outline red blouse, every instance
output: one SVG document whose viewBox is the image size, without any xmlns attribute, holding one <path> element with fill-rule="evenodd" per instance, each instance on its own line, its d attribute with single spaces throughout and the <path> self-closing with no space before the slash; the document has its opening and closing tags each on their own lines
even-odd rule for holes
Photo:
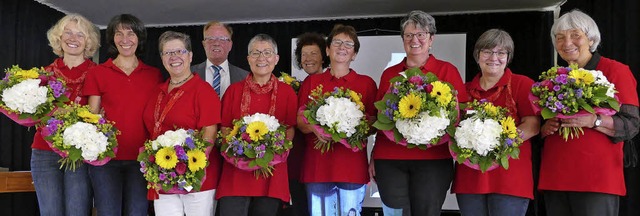
<svg viewBox="0 0 640 216">
<path fill-rule="evenodd" d="M 408 160 L 441 159 L 451 158 L 447 145 L 442 145 L 431 147 L 426 150 L 422 150 L 418 148 L 414 148 L 410 149 L 404 146 L 397 144 L 393 141 L 388 139 L 383 133 L 377 133 L 375 145 L 371 156 L 375 159 Z M 457 97 L 460 103 L 466 102 L 468 98 L 463 82 L 459 73 L 455 66 L 450 63 L 436 59 L 433 55 L 430 55 L 425 65 L 419 68 L 425 73 L 430 72 L 435 74 L 440 80 L 451 83 L 458 94 Z M 398 75 L 402 72 L 408 69 L 406 58 L 398 64 L 388 68 L 383 73 L 380 82 L 380 87 L 377 93 L 376 101 L 381 100 L 390 87 L 389 80 Z"/>
<path fill-rule="evenodd" d="M 566 141 L 556 133 L 545 138 L 542 154 L 540 177 L 538 189 L 543 190 L 589 192 L 605 193 L 623 196 L 626 194 L 625 182 L 623 172 L 623 143 L 614 143 L 604 134 L 590 128 L 583 128 L 584 132 L 579 138 Z M 638 106 L 638 97 L 636 89 L 636 81 L 628 66 L 602 56 L 595 69 L 601 71 L 615 86 L 620 103 L 629 105 Z"/>
<path fill-rule="evenodd" d="M 221 122 L 221 103 L 214 89 L 206 82 L 201 79 L 198 75 L 194 73 L 194 77 L 181 86 L 175 88 L 168 92 L 169 81 L 166 81 L 158 86 L 156 93 L 152 94 L 147 103 L 143 113 L 144 124 L 150 136 L 151 140 L 155 139 L 160 135 L 169 130 L 173 130 L 181 128 L 186 130 L 188 129 L 201 130 L 203 127 L 215 125 Z M 219 176 L 221 163 L 221 158 L 218 150 L 214 147 L 209 156 L 209 164 L 206 170 L 206 178 L 201 188 L 201 191 L 208 190 L 216 188 Z M 154 134 L 153 132 L 156 121 L 155 117 L 156 107 L 161 114 L 167 108 L 170 101 L 173 104 L 168 111 L 165 118 L 161 123 L 159 134 Z M 177 92 L 182 92 L 178 98 Z M 158 101 L 161 96 L 162 100 Z"/>
<path fill-rule="evenodd" d="M 80 104 L 85 105 L 87 104 L 87 96 L 82 96 L 81 92 L 87 72 L 97 64 L 89 59 L 85 59 L 85 61 L 79 65 L 73 68 L 68 68 L 64 63 L 62 58 L 57 58 L 53 63 L 43 69 L 47 71 L 52 71 L 56 77 L 62 78 L 66 82 L 67 90 L 70 94 L 69 98 L 71 103 L 73 101 Z M 34 135 L 34 139 L 32 144 L 32 148 L 42 150 L 52 151 L 52 150 L 43 138 L 41 134 L 41 128 L 38 127 L 36 132 Z"/>
<path fill-rule="evenodd" d="M 305 139 L 307 144 L 304 156 L 303 170 L 301 172 L 301 182 L 305 183 L 322 182 L 342 182 L 364 184 L 369 182 L 367 153 L 366 146 L 362 151 L 354 152 L 340 144 L 334 144 L 333 149 L 324 153 L 314 148 L 317 136 L 313 133 L 305 134 Z M 308 104 L 310 92 L 319 85 L 323 85 L 323 92 L 330 92 L 336 87 L 343 87 L 362 94 L 362 101 L 365 106 L 365 112 L 367 116 L 375 116 L 376 112 L 374 105 L 374 96 L 376 92 L 376 85 L 374 80 L 365 75 L 358 74 L 352 70 L 346 75 L 340 78 L 335 78 L 329 69 L 323 73 L 310 76 L 302 83 L 298 98 L 299 106 L 302 107 Z"/>
<path fill-rule="evenodd" d="M 110 120 L 115 122 L 114 126 L 122 133 L 117 136 L 118 144 L 118 150 L 116 154 L 115 160 L 137 160 L 138 149 L 143 146 L 144 142 L 149 138 L 149 134 L 145 128 L 142 118 L 142 114 L 147 101 L 151 98 L 162 78 L 159 69 L 147 65 L 139 60 L 139 64 L 129 76 L 121 70 L 113 63 L 112 59 L 109 59 L 104 63 L 92 68 L 88 73 L 83 90 L 83 96 L 101 96 L 101 106 L 104 110 L 106 119 Z"/>
<path fill-rule="evenodd" d="M 464 165 L 456 164 L 456 170 L 452 188 L 452 193 L 477 194 L 485 194 L 494 193 L 503 194 L 533 199 L 533 183 L 531 153 L 531 143 L 527 139 L 520 147 L 520 152 L 519 159 L 509 159 L 509 169 L 507 170 L 501 167 L 484 173 L 478 170 L 472 169 Z M 508 97 L 507 86 L 510 80 L 511 96 L 515 104 L 515 112 L 510 114 L 516 121 L 516 125 L 519 125 L 522 118 L 528 116 L 536 116 L 527 97 L 534 81 L 528 77 L 512 73 L 507 67 L 504 74 L 495 86 L 485 91 L 480 86 L 480 81 L 481 73 L 478 73 L 471 82 L 466 84 L 467 91 L 478 91 L 480 98 L 470 98 L 473 99 L 486 99 L 495 94 L 501 95 L 491 102 L 498 106 L 506 107 Z"/>
<path fill-rule="evenodd" d="M 290 200 L 287 170 L 287 163 L 283 162 L 274 166 L 273 174 L 270 178 L 258 177 L 257 179 L 253 172 L 240 170 L 233 165 L 227 162 L 222 162 L 222 172 L 216 194 L 216 199 L 228 196 L 249 196 L 254 197 L 261 196 L 265 196 L 279 199 L 285 202 Z M 281 82 L 277 82 L 277 91 L 275 105 L 276 107 L 274 115 L 282 125 L 283 124 L 293 128 L 296 124 L 296 119 L 297 99 L 294 90 L 288 85 Z M 241 104 L 243 89 L 246 82 L 242 81 L 233 84 L 229 86 L 224 95 L 222 101 L 222 127 L 233 128 L 233 120 L 241 118 Z M 260 113 L 268 114 L 272 90 L 262 95 L 251 91 L 251 102 L 249 109 L 249 114 Z M 252 79 L 251 75 L 245 79 Z"/>
</svg>

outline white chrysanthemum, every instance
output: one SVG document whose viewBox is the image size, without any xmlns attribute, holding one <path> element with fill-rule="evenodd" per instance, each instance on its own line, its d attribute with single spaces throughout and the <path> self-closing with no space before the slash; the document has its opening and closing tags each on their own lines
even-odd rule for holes
<svg viewBox="0 0 640 216">
<path fill-rule="evenodd" d="M 9 88 L 5 89 L 2 93 L 2 99 L 6 106 L 21 113 L 27 113 L 32 114 L 36 112 L 38 106 L 46 102 L 47 100 L 47 95 L 48 91 L 47 87 L 38 85 L 42 82 L 38 79 L 27 79 Z"/>
<path fill-rule="evenodd" d="M 259 113 L 255 113 L 255 114 L 243 117 L 243 119 L 244 123 L 248 125 L 248 124 L 253 122 L 256 121 L 260 121 L 266 124 L 267 127 L 270 132 L 276 131 L 280 125 L 277 119 L 273 116 L 267 114 Z"/>
<path fill-rule="evenodd" d="M 316 113 L 316 120 L 322 125 L 329 127 L 336 126 L 337 132 L 345 132 L 348 138 L 356 132 L 356 128 L 359 124 L 360 120 L 364 117 L 364 113 L 359 109 L 358 105 L 347 98 L 339 98 L 331 96 L 325 100 L 326 104 L 319 107 Z"/>
<path fill-rule="evenodd" d="M 442 108 L 440 111 L 440 116 L 430 116 L 428 111 L 423 112 L 419 114 L 417 119 L 411 120 L 397 120 L 395 124 L 397 129 L 404 137 L 408 141 L 406 142 L 419 145 L 424 144 L 429 144 L 432 139 L 440 137 L 444 135 L 446 129 L 449 125 L 450 121 L 447 117 L 445 112 Z"/>
<path fill-rule="evenodd" d="M 93 161 L 98 159 L 99 155 L 107 150 L 108 142 L 108 137 L 103 134 L 104 133 L 99 132 L 95 125 L 83 122 L 78 122 L 68 127 L 67 127 L 63 133 L 63 141 L 66 145 L 70 145 L 81 150 L 82 152 L 82 156 L 84 160 Z"/>
<path fill-rule="evenodd" d="M 606 95 L 613 98 L 615 94 L 615 84 L 612 83 L 608 81 L 607 77 L 600 71 L 598 70 L 589 70 L 589 72 L 593 75 L 595 79 L 594 83 L 598 85 L 605 86 L 608 88 L 607 91 Z"/>
<path fill-rule="evenodd" d="M 186 139 L 189 136 L 186 130 L 182 129 L 179 129 L 174 131 L 172 130 L 167 131 L 163 134 L 157 137 L 152 143 L 152 148 L 156 149 L 159 147 L 172 147 L 178 145 L 182 145 Z"/>
<path fill-rule="evenodd" d="M 462 120 L 456 130 L 455 138 L 459 147 L 473 150 L 480 155 L 485 156 L 496 147 L 500 145 L 499 141 L 502 130 L 500 123 L 492 119 L 487 119 L 483 121 L 475 117 Z"/>
</svg>

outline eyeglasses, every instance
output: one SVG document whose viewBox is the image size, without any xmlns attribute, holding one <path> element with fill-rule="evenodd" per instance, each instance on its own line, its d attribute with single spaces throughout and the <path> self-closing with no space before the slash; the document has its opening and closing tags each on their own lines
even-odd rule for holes
<svg viewBox="0 0 640 216">
<path fill-rule="evenodd" d="M 428 34 L 431 34 L 428 32 L 418 32 L 416 33 L 409 33 L 403 34 L 403 38 L 406 40 L 411 40 L 415 35 L 419 40 L 423 40 L 427 38 Z"/>
<path fill-rule="evenodd" d="M 333 40 L 332 39 L 331 44 L 334 47 L 339 47 L 344 44 L 345 47 L 351 49 L 349 48 L 353 48 L 355 45 L 355 43 L 350 41 Z"/>
<path fill-rule="evenodd" d="M 181 56 L 189 52 L 189 51 L 185 49 L 180 49 L 182 50 L 167 51 L 161 52 L 161 55 L 164 56 Z"/>
<path fill-rule="evenodd" d="M 480 53 L 481 57 L 485 58 L 489 58 L 494 55 L 492 54 L 497 54 L 497 57 L 501 59 L 502 59 L 506 58 L 509 54 L 509 52 L 505 51 L 497 51 L 485 50 L 481 50 Z"/>
<path fill-rule="evenodd" d="M 256 59 L 260 57 L 261 55 L 265 57 L 265 58 L 269 58 L 275 55 L 276 53 L 274 51 L 270 50 L 258 51 L 257 50 L 249 53 L 249 56 L 252 58 Z"/>
<path fill-rule="evenodd" d="M 220 42 L 230 42 L 231 40 L 230 38 L 222 36 L 212 36 L 210 37 L 206 37 L 205 36 L 204 41 L 209 43 L 217 41 Z"/>
</svg>

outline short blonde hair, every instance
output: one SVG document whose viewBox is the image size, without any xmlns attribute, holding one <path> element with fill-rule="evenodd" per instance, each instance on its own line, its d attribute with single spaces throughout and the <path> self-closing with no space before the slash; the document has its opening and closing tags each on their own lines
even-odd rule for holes
<svg viewBox="0 0 640 216">
<path fill-rule="evenodd" d="M 94 24 L 84 17 L 78 14 L 69 14 L 59 20 L 56 24 L 47 31 L 47 37 L 49 41 L 49 45 L 52 47 L 54 54 L 55 54 L 63 58 L 64 52 L 61 45 L 61 37 L 64 31 L 66 25 L 71 22 L 75 22 L 80 30 L 86 37 L 84 55 L 85 59 L 93 56 L 100 46 L 100 36 L 99 32 L 97 28 Z"/>
</svg>

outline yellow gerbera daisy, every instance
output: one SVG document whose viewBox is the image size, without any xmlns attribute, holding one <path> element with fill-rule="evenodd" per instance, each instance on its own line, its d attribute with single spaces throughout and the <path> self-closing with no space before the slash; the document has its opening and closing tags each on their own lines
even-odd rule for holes
<svg viewBox="0 0 640 216">
<path fill-rule="evenodd" d="M 569 72 L 569 77 L 575 79 L 577 84 L 583 83 L 588 84 L 594 83 L 595 79 L 591 73 L 587 71 L 582 69 L 577 69 L 579 70 L 573 70 Z"/>
<path fill-rule="evenodd" d="M 161 149 L 156 153 L 155 162 L 158 165 L 162 168 L 167 169 L 173 169 L 176 165 L 178 161 L 178 159 L 175 150 L 171 147 L 165 147 Z"/>
<path fill-rule="evenodd" d="M 417 95 L 413 93 L 409 93 L 411 94 L 405 96 L 400 99 L 398 106 L 399 112 L 401 117 L 404 118 L 412 118 L 416 116 L 419 112 L 422 104 L 422 102 L 421 98 Z"/>
<path fill-rule="evenodd" d="M 21 70 L 15 73 L 16 76 L 21 77 L 25 79 L 35 79 L 39 77 L 39 75 L 36 68 L 33 68 L 29 70 Z"/>
<path fill-rule="evenodd" d="M 92 113 L 90 112 L 86 109 L 81 108 L 78 113 L 78 116 L 82 118 L 83 118 L 84 121 L 90 123 L 98 123 L 100 116 Z"/>
<path fill-rule="evenodd" d="M 188 165 L 188 167 L 191 172 L 195 172 L 206 167 L 207 164 L 206 157 L 205 153 L 199 150 L 188 150 L 187 155 L 189 160 Z"/>
<path fill-rule="evenodd" d="M 240 128 L 240 126 L 236 125 L 235 124 L 232 130 L 229 134 L 228 136 L 232 137 L 236 136 Z"/>
<path fill-rule="evenodd" d="M 430 94 L 432 97 L 436 98 L 436 101 L 440 104 L 438 105 L 444 106 L 448 104 L 452 99 L 452 97 L 451 88 L 446 84 L 439 81 L 436 81 L 432 83 L 433 88 Z"/>
<path fill-rule="evenodd" d="M 262 140 L 264 135 L 268 133 L 268 129 L 265 123 L 260 121 L 255 121 L 247 125 L 246 131 L 249 135 L 252 141 L 257 141 Z"/>
<path fill-rule="evenodd" d="M 504 133 L 508 134 L 508 137 L 512 139 L 516 138 L 517 134 L 517 131 L 514 119 L 512 117 L 508 116 L 500 121 L 500 123 L 502 127 Z"/>
</svg>

